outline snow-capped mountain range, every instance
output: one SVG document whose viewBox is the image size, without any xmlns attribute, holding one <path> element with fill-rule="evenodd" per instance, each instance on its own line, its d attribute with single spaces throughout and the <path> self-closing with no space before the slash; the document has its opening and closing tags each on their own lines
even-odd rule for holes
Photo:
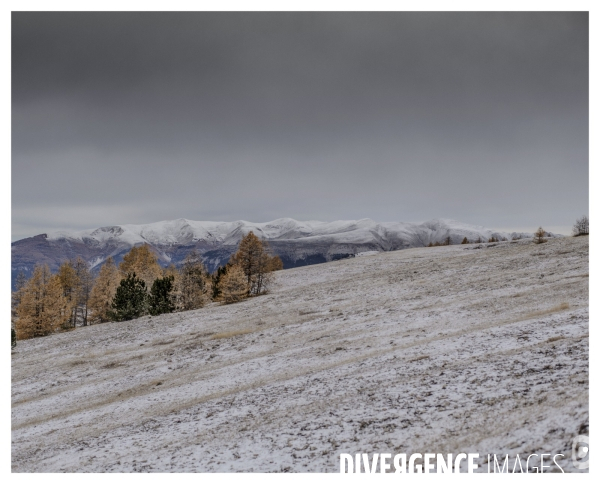
<svg viewBox="0 0 600 484">
<path fill-rule="evenodd" d="M 532 233 L 508 233 L 446 219 L 438 219 L 420 223 L 389 222 L 381 223 L 368 219 L 327 222 L 313 221 L 300 222 L 290 218 L 284 218 L 264 223 L 254 223 L 245 221 L 227 222 L 208 222 L 180 219 L 141 225 L 120 225 L 80 231 L 60 231 L 27 238 L 12 243 L 12 265 L 13 281 L 19 271 L 24 271 L 28 276 L 36 263 L 47 263 L 53 271 L 65 260 L 78 256 L 84 258 L 92 268 L 97 268 L 110 256 L 117 262 L 134 246 L 148 243 L 157 254 L 161 265 L 179 264 L 193 248 L 201 253 L 207 268 L 211 271 L 226 263 L 243 236 L 252 231 L 258 236 L 268 241 L 273 252 L 281 257 L 286 268 L 330 261 L 372 251 L 387 251 L 426 246 L 431 242 L 441 242 L 449 236 L 453 244 L 459 244 L 464 237 L 474 241 L 480 237 L 486 241 L 491 237 L 510 239 L 515 236 L 532 237 Z"/>
</svg>

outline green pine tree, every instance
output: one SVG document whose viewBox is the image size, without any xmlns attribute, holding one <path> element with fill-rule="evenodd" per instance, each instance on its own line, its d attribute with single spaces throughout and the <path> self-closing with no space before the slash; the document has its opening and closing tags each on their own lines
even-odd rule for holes
<svg viewBox="0 0 600 484">
<path fill-rule="evenodd" d="M 124 279 L 122 279 L 117 289 L 111 305 L 112 309 L 111 314 L 112 318 L 118 321 L 125 321 L 140 317 L 146 313 L 148 308 L 148 294 L 146 290 L 146 286 L 144 281 L 137 277 L 135 273 L 131 273 Z"/>
<path fill-rule="evenodd" d="M 167 276 L 165 277 L 156 279 L 153 283 L 150 293 L 149 302 L 149 311 L 151 315 L 156 315 L 173 312 L 175 308 L 171 295 L 174 287 L 173 285 L 174 277 L 172 276 Z"/>
<path fill-rule="evenodd" d="M 15 328 L 11 328 L 11 349 L 14 349 L 16 346 L 17 342 L 16 333 L 14 329 Z"/>
<path fill-rule="evenodd" d="M 219 286 L 220 279 L 227 273 L 227 265 L 222 267 L 218 267 L 217 271 L 212 275 L 212 300 L 218 300 L 221 295 L 221 290 Z"/>
</svg>

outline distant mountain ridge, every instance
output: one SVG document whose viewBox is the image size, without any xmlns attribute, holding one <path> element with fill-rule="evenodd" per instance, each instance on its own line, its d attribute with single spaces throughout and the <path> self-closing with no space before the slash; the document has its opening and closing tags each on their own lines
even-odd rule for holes
<svg viewBox="0 0 600 484">
<path fill-rule="evenodd" d="M 286 268 L 318 263 L 349 257 L 368 251 L 387 251 L 426 246 L 431 242 L 440 242 L 449 236 L 453 244 L 459 244 L 465 236 L 470 240 L 507 237 L 510 241 L 513 236 L 532 237 L 531 233 L 508 233 L 446 219 L 437 219 L 418 224 L 414 223 L 395 222 L 379 223 L 369 219 L 327 222 L 313 221 L 300 222 L 290 218 L 282 218 L 270 222 L 254 223 L 245 221 L 227 222 L 208 222 L 179 219 L 140 225 L 120 225 L 80 231 L 59 231 L 23 239 L 12 243 L 12 282 L 20 270 L 29 276 L 36 263 L 48 264 L 54 272 L 63 261 L 80 255 L 93 269 L 98 267 L 110 256 L 118 263 L 133 246 L 149 244 L 157 255 L 161 265 L 178 264 L 194 249 L 201 253 L 207 268 L 211 271 L 226 263 L 242 237 L 251 231 L 268 242 L 274 253 L 280 256 Z"/>
</svg>

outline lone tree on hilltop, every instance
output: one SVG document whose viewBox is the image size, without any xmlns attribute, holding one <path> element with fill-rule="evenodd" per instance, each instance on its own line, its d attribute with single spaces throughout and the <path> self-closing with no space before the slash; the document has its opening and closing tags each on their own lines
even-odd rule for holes
<svg viewBox="0 0 600 484">
<path fill-rule="evenodd" d="M 580 218 L 576 220 L 575 224 L 573 226 L 572 232 L 573 236 L 578 236 L 589 235 L 589 219 L 587 215 L 585 215 Z"/>
<path fill-rule="evenodd" d="M 544 229 L 540 226 L 534 234 L 534 238 L 533 239 L 534 243 L 539 244 L 546 242 L 547 240 L 545 237 L 546 233 Z"/>
<path fill-rule="evenodd" d="M 148 295 L 146 289 L 146 285 L 144 281 L 137 277 L 135 273 L 131 273 L 124 279 L 122 279 L 113 298 L 111 315 L 114 320 L 119 321 L 125 321 L 140 317 L 146 313 L 148 308 Z"/>
<path fill-rule="evenodd" d="M 239 266 L 242 270 L 245 276 L 248 287 L 248 295 L 257 295 L 267 291 L 271 282 L 271 273 L 283 267 L 278 256 L 270 256 L 268 244 L 260 239 L 250 231 L 240 242 L 237 252 L 230 259 L 230 264 Z"/>
</svg>

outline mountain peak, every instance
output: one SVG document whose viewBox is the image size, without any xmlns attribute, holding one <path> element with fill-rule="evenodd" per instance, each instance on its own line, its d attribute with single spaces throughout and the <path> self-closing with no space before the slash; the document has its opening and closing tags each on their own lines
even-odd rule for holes
<svg viewBox="0 0 600 484">
<path fill-rule="evenodd" d="M 285 217 L 268 222 L 258 223 L 241 220 L 230 222 L 194 221 L 183 218 L 136 225 L 132 224 L 108 226 L 83 231 L 59 231 L 14 242 L 12 246 L 12 262 L 13 280 L 20 270 L 30 273 L 36 263 L 49 263 L 51 270 L 56 270 L 63 261 L 78 256 L 89 262 L 91 267 L 97 268 L 110 256 L 118 263 L 132 247 L 142 244 L 149 244 L 159 256 L 159 262 L 164 265 L 181 262 L 192 249 L 198 251 L 210 271 L 227 262 L 243 236 L 251 231 L 268 242 L 273 252 L 281 257 L 285 268 L 334 260 L 369 251 L 385 251 L 424 246 L 450 238 L 457 245 L 465 236 L 470 240 L 487 239 L 491 237 L 509 238 L 513 235 L 449 219 L 434 219 L 421 223 L 393 222 L 379 223 L 367 218 L 358 220 L 318 221 L 301 221 Z M 526 237 L 533 234 L 515 234 Z"/>
</svg>

